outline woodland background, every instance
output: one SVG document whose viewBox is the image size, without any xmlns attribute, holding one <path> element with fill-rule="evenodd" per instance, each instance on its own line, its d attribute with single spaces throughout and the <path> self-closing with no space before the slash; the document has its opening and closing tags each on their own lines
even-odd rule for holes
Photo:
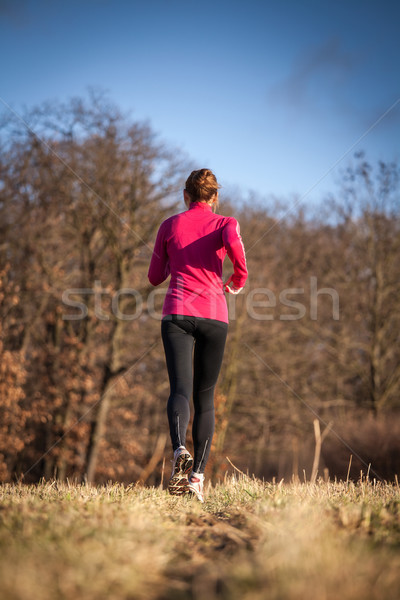
<svg viewBox="0 0 400 600">
<path fill-rule="evenodd" d="M 181 198 L 184 181 L 194 165 L 175 149 L 161 144 L 148 124 L 133 122 L 102 96 L 95 95 L 61 104 L 47 104 L 27 112 L 23 120 L 4 115 L 0 132 L 0 479 L 32 482 L 44 478 L 157 483 L 169 474 L 170 453 L 165 406 L 169 392 L 159 329 L 162 295 L 147 282 L 147 270 L 156 233 L 161 220 L 183 208 Z M 350 476 L 358 478 L 361 470 L 373 477 L 391 480 L 400 472 L 400 231 L 399 164 L 371 164 L 359 153 L 341 174 L 337 189 L 316 208 L 273 200 L 230 198 L 222 191 L 220 211 L 238 218 L 247 254 L 249 280 L 242 295 L 229 299 L 231 320 L 227 346 L 216 399 L 217 422 L 209 473 L 216 482 L 229 467 L 226 456 L 241 470 L 266 478 L 310 477 L 314 453 L 314 420 L 318 415 L 322 430 L 329 429 L 323 443 L 318 473 L 345 479 L 351 457 Z"/>
</svg>

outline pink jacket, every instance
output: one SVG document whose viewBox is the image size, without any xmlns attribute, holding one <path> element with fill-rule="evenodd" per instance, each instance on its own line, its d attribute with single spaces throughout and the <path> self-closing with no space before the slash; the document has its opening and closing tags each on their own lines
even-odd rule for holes
<svg viewBox="0 0 400 600">
<path fill-rule="evenodd" d="M 232 262 L 234 273 L 231 280 L 235 287 L 243 287 L 247 278 L 247 271 L 245 254 L 238 223 L 233 217 L 226 217 L 213 213 L 211 206 L 202 202 L 196 202 L 191 204 L 188 210 L 169 218 L 162 223 L 158 232 L 148 273 L 149 282 L 153 285 L 159 285 L 171 274 L 169 286 L 163 305 L 163 315 L 178 314 L 207 318 L 228 322 L 228 312 L 222 278 L 222 264 L 227 253 Z"/>
</svg>

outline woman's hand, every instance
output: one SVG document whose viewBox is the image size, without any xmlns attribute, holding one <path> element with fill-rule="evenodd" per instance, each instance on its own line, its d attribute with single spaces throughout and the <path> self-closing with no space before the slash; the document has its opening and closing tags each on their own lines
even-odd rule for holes
<svg viewBox="0 0 400 600">
<path fill-rule="evenodd" d="M 235 295 L 239 294 L 243 287 L 236 287 L 232 282 L 232 277 L 234 276 L 231 276 L 224 285 L 224 291 L 231 294 Z"/>
</svg>

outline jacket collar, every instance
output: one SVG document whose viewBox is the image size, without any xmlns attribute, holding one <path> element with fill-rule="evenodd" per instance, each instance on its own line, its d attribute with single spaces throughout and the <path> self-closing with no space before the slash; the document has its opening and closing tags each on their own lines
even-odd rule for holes
<svg viewBox="0 0 400 600">
<path fill-rule="evenodd" d="M 201 202 L 197 201 L 199 202 L 192 202 L 190 205 L 188 210 L 202 210 L 212 212 L 212 206 L 205 202 Z"/>
</svg>

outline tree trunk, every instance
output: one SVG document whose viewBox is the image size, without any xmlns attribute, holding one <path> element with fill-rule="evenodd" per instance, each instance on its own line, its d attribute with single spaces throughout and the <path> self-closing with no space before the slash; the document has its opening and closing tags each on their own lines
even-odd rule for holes
<svg viewBox="0 0 400 600">
<path fill-rule="evenodd" d="M 104 434 L 107 415 L 110 403 L 109 387 L 102 396 L 99 402 L 97 414 L 91 425 L 90 436 L 86 460 L 86 478 L 87 482 L 92 483 L 94 482 L 99 450 L 99 444 Z"/>
</svg>

